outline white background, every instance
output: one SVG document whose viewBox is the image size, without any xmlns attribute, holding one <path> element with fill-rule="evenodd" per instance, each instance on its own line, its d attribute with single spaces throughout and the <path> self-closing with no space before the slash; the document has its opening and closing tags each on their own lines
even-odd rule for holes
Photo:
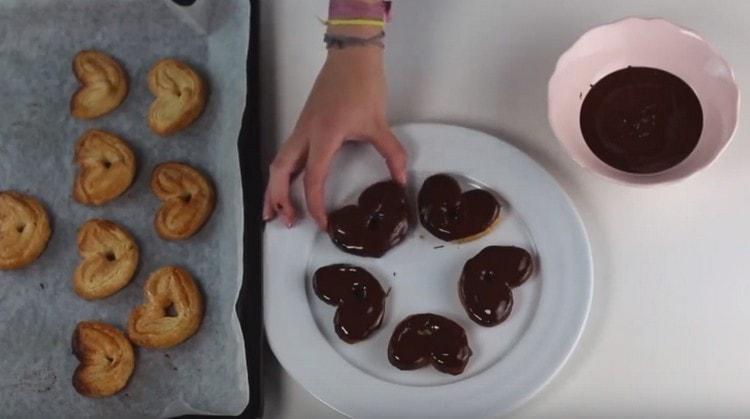
<svg viewBox="0 0 750 419">
<path fill-rule="evenodd" d="M 736 0 L 513 0 L 398 0 L 394 6 L 395 17 L 388 29 L 386 57 L 390 87 L 389 114 L 392 121 L 437 121 L 468 126 L 503 138 L 535 158 L 561 183 L 581 213 L 592 243 L 595 268 L 595 291 L 590 321 L 578 348 L 559 376 L 534 400 L 513 414 L 518 417 L 626 416 L 670 417 L 750 416 L 750 146 L 747 126 L 750 108 L 742 109 L 738 133 L 724 154 L 708 169 L 678 184 L 643 189 L 620 185 L 581 170 L 565 153 L 554 137 L 546 118 L 546 84 L 559 55 L 590 27 L 631 16 L 662 17 L 702 34 L 734 67 L 743 94 L 750 74 L 750 1 Z M 267 160 L 292 128 L 326 53 L 321 43 L 323 30 L 316 18 L 327 15 L 327 0 L 265 0 L 262 4 L 262 72 L 264 137 Z M 317 400 L 290 378 L 269 351 L 265 363 L 265 411 L 268 418 L 333 418 L 341 416 Z M 388 400 L 373 400 L 374 408 Z"/>
</svg>

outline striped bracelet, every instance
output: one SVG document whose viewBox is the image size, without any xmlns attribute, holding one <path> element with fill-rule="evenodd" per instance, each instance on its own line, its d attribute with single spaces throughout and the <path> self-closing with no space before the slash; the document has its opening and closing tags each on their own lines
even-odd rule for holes
<svg viewBox="0 0 750 419">
<path fill-rule="evenodd" d="M 385 32 L 381 32 L 374 36 L 366 38 L 335 34 L 326 33 L 323 40 L 327 49 L 343 49 L 349 47 L 376 46 L 382 48 L 386 48 L 383 40 L 385 36 Z"/>
</svg>

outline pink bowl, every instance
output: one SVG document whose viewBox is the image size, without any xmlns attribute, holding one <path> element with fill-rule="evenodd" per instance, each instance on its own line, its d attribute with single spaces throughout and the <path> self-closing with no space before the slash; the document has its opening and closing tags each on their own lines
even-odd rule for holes
<svg viewBox="0 0 750 419">
<path fill-rule="evenodd" d="M 675 181 L 686 177 L 706 167 L 720 155 L 731 139 L 737 127 L 740 98 L 733 72 L 727 62 L 700 36 L 662 19 L 629 18 L 610 24 L 597 27 L 587 32 L 560 57 L 548 85 L 548 117 L 554 133 L 572 158 L 580 165 L 606 177 L 630 184 L 646 185 Z M 580 127 L 579 113 L 584 99 L 591 86 L 607 75 L 628 66 L 651 67 L 667 71 L 682 79 L 693 88 L 703 109 L 703 131 L 696 147 L 687 158 L 675 166 L 661 172 L 650 174 L 640 174 L 625 172 L 609 166 L 594 155 L 585 142 Z"/>
</svg>

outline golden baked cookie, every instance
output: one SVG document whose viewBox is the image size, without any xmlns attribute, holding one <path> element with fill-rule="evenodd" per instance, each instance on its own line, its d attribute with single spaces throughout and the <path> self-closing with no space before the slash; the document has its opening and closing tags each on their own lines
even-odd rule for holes
<svg viewBox="0 0 750 419">
<path fill-rule="evenodd" d="M 203 316 L 204 307 L 201 293 L 190 275 L 184 270 L 178 267 L 166 266 L 152 273 L 144 286 L 145 304 L 137 307 L 131 313 L 127 327 L 127 332 L 131 341 L 139 346 L 153 348 L 168 348 L 178 345 L 193 335 L 199 329 Z"/>
<path fill-rule="evenodd" d="M 87 130 L 76 143 L 74 161 L 79 166 L 79 170 L 74 183 L 73 196 L 77 202 L 88 205 L 100 205 L 114 199 L 123 193 L 132 184 L 136 170 L 136 164 L 133 152 L 125 142 L 116 136 L 108 132 L 100 130 Z"/>
<path fill-rule="evenodd" d="M 107 323 L 92 321 L 81 321 L 77 325 L 72 338 L 72 345 L 73 353 L 80 362 L 75 370 L 72 381 L 77 392 L 88 397 L 104 397 L 113 395 L 125 387 L 134 369 L 135 363 L 135 357 L 132 345 L 122 332 L 115 327 Z"/>
<path fill-rule="evenodd" d="M 77 236 L 77 243 L 79 255 L 83 259 L 76 269 L 73 276 L 74 291 L 82 298 L 89 300 L 105 298 L 115 293 L 127 285 L 133 277 L 139 261 L 139 249 L 132 236 L 122 227 L 108 220 L 94 219 L 88 221 L 79 228 Z"/>
<path fill-rule="evenodd" d="M 45 210 L 39 202 L 33 197 L 12 191 L 0 191 L 0 269 L 17 269 L 27 266 L 37 259 L 45 249 L 51 234 L 49 219 Z"/>
<path fill-rule="evenodd" d="M 190 67 L 184 63 L 173 59 L 162 59 L 155 64 L 148 73 L 148 85 L 150 90 L 156 98 L 149 109 L 148 120 L 149 126 L 155 133 L 164 136 L 173 134 L 189 125 L 200 116 L 205 106 L 206 98 L 206 87 L 199 75 Z"/>
<path fill-rule="evenodd" d="M 93 50 L 85 50 L 78 52 L 73 61 L 73 71 L 81 86 L 72 97 L 70 105 L 72 115 L 77 118 L 86 119 L 95 118 L 111 112 L 121 104 L 127 94 L 128 88 L 127 77 L 120 64 L 111 57 L 101 52 Z"/>
<path fill-rule="evenodd" d="M 186 164 L 174 162 L 167 162 L 159 165 L 152 171 L 151 188 L 154 194 L 164 203 L 155 216 L 154 225 L 159 236 L 166 240 L 180 240 L 188 238 L 197 232 L 207 220 L 213 211 L 215 195 L 213 187 L 208 179 L 195 169 Z"/>
</svg>

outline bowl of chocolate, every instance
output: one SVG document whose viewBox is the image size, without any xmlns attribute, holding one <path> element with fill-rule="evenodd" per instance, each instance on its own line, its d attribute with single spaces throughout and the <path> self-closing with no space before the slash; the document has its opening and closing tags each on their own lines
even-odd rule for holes
<svg viewBox="0 0 750 419">
<path fill-rule="evenodd" d="M 736 130 L 739 108 L 739 91 L 731 67 L 704 39 L 694 33 L 661 19 L 630 18 L 591 29 L 579 38 L 560 58 L 548 86 L 548 116 L 554 133 L 571 157 L 582 166 L 608 178 L 630 184 L 649 185 L 674 181 L 685 178 L 706 167 L 718 157 L 728 144 Z"/>
</svg>

